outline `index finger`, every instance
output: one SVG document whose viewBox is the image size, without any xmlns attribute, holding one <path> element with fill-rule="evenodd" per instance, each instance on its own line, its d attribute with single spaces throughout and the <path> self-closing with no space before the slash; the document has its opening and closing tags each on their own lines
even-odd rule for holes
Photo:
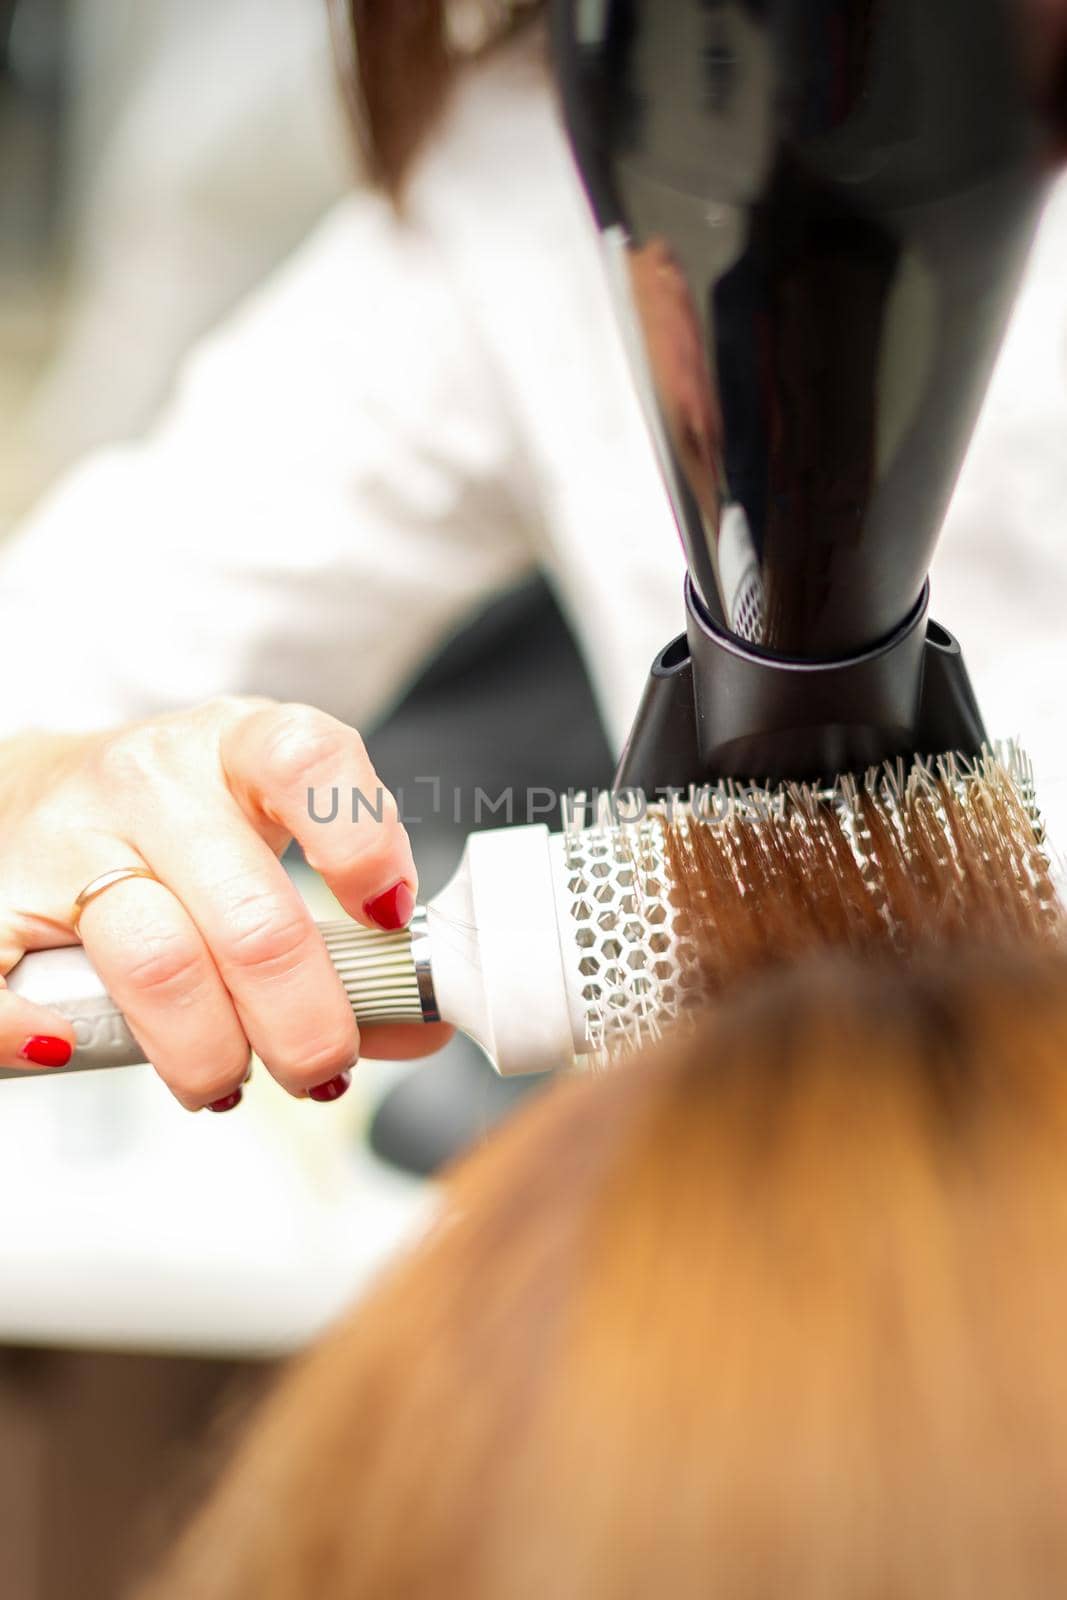
<svg viewBox="0 0 1067 1600">
<path fill-rule="evenodd" d="M 301 846 L 309 865 L 321 874 L 347 913 L 364 925 L 397 928 L 406 924 L 414 907 L 418 879 L 408 836 L 399 818 L 395 799 L 381 783 L 358 733 L 328 714 L 300 704 L 259 709 L 224 732 L 221 749 L 224 770 L 234 796 L 255 822 L 255 813 L 281 825 Z"/>
</svg>

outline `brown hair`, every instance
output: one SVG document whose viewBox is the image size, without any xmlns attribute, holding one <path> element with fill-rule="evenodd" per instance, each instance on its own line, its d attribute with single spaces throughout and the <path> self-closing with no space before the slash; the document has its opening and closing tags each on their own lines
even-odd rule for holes
<svg viewBox="0 0 1067 1600">
<path fill-rule="evenodd" d="M 747 789 L 737 804 L 720 790 L 718 821 L 694 820 L 667 829 L 666 848 L 672 899 L 693 943 L 699 989 L 705 996 L 727 991 L 754 972 L 800 958 L 818 948 L 891 953 L 906 961 L 925 961 L 931 945 L 1021 943 L 1038 946 L 1062 942 L 1067 926 L 1033 804 L 1033 781 L 1026 755 L 1010 744 L 970 761 L 954 756 L 873 770 L 862 781 L 844 778 L 829 792 L 798 785 L 772 794 Z"/>
<path fill-rule="evenodd" d="M 345 99 L 370 179 L 397 195 L 412 163 L 440 116 L 463 57 L 450 41 L 445 0 L 329 0 Z M 501 0 L 487 0 L 486 40 L 476 54 L 483 54 L 520 26 L 539 6 L 526 0 L 517 6 Z"/>
<path fill-rule="evenodd" d="M 428 1240 L 282 1385 L 152 1600 L 517 1600 L 547 1594 L 555 1600 L 882 1595 L 888 1600 L 969 1600 L 976 1594 L 1044 1595 L 1067 1591 L 1067 1014 L 1067 969 L 1062 956 L 942 954 L 921 967 L 831 955 L 755 979 L 727 1005 L 635 1067 L 558 1087 L 455 1176 L 447 1208 Z"/>
</svg>

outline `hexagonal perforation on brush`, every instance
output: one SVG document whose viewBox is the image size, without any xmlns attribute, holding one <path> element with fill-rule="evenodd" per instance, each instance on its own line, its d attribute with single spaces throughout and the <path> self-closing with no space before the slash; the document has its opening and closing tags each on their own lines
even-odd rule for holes
<svg viewBox="0 0 1067 1600">
<path fill-rule="evenodd" d="M 677 1015 L 693 982 L 694 950 L 670 897 L 665 852 L 665 823 L 661 808 L 653 808 L 640 820 L 570 828 L 565 833 L 568 908 L 579 956 L 578 966 L 588 1041 L 593 1052 L 639 1043 L 657 1034 L 664 1023 Z"/>
</svg>

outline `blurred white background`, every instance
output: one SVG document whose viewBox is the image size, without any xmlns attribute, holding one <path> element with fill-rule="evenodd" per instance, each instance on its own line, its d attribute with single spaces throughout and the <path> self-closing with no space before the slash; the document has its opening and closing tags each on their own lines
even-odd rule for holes
<svg viewBox="0 0 1067 1600">
<path fill-rule="evenodd" d="M 9 523 L 60 467 L 94 444 L 129 434 L 144 424 L 164 397 L 181 353 L 294 246 L 354 178 L 354 162 L 335 89 L 325 5 L 313 0 L 0 0 L 0 38 L 6 41 L 0 111 L 4 174 L 0 184 L 0 524 Z"/>
</svg>

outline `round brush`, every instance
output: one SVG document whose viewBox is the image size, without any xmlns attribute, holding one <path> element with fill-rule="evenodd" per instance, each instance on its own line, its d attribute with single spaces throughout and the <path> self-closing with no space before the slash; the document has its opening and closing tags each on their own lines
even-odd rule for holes
<svg viewBox="0 0 1067 1600">
<path fill-rule="evenodd" d="M 708 987 L 709 973 L 738 963 L 729 946 L 743 896 L 755 893 L 805 927 L 802 943 L 871 944 L 903 927 L 910 944 L 921 928 L 953 933 L 940 878 L 936 906 L 924 899 L 922 863 L 932 837 L 959 863 L 958 924 L 962 927 L 983 903 L 971 862 L 998 863 L 993 883 L 1023 877 L 1034 887 L 1033 904 L 1057 919 L 1028 760 L 1014 745 L 1005 745 L 973 762 L 954 757 L 887 765 L 823 789 L 798 784 L 766 789 L 727 783 L 691 791 L 687 803 L 646 806 L 639 796 L 602 795 L 587 820 L 581 800 L 567 812 L 561 834 L 538 824 L 472 834 L 453 880 L 397 933 L 374 932 L 347 920 L 320 924 L 322 935 L 360 1023 L 448 1021 L 480 1044 L 500 1073 L 509 1075 L 565 1068 L 581 1057 L 607 1056 L 653 1036 Z M 10 989 L 71 1019 L 79 1040 L 70 1070 L 136 1064 L 146 1056 L 79 946 L 28 954 L 9 976 Z M 906 913 L 900 885 L 908 885 Z"/>
</svg>

